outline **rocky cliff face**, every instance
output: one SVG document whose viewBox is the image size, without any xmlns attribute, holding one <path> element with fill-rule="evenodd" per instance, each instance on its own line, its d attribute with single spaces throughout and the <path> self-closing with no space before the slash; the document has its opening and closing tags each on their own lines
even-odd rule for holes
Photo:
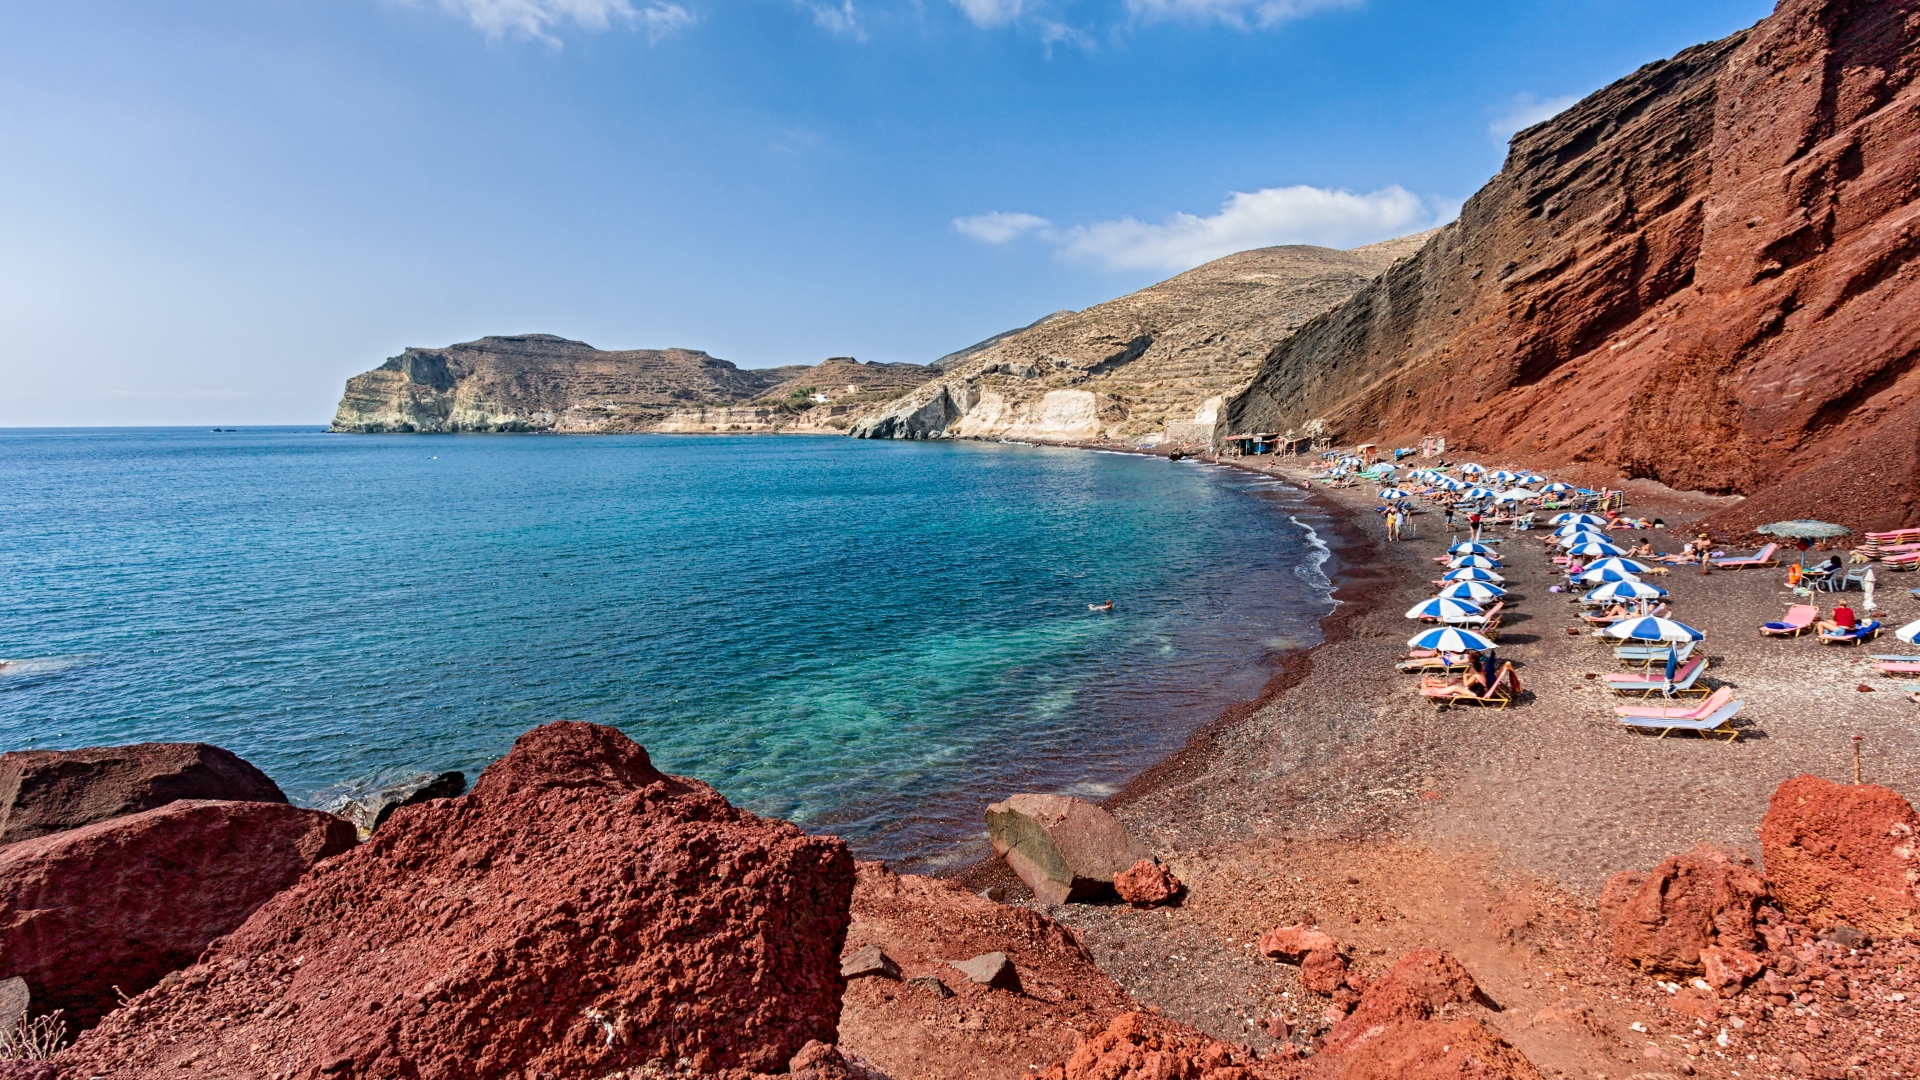
<svg viewBox="0 0 1920 1080">
<path fill-rule="evenodd" d="M 1240 389 L 1252 378 L 1271 343 L 1354 294 L 1390 263 L 1420 248 L 1424 235 L 1347 251 L 1305 246 L 1256 249 L 1217 260 L 1135 293 L 1080 312 L 1054 313 L 1029 327 L 942 358 L 940 376 L 852 427 L 851 435 L 874 438 L 923 438 L 943 435 L 1064 442 L 1164 434 L 1169 422 L 1189 421 L 1211 398 Z"/>
<path fill-rule="evenodd" d="M 1531 463 L 1596 462 L 1676 486 L 1749 495 L 1724 517 L 1729 526 L 1806 515 L 1872 528 L 1920 521 L 1920 377 L 1912 370 L 1920 350 L 1920 92 L 1912 83 L 1920 48 L 1920 0 L 1783 0 L 1773 15 L 1749 30 L 1644 68 L 1514 139 L 1505 167 L 1425 249 L 1271 350 L 1248 390 L 1227 402 L 1222 428 L 1279 430 L 1321 419 L 1333 434 L 1396 443 L 1437 432 L 1457 451 L 1522 456 Z"/>
<path fill-rule="evenodd" d="M 864 363 L 837 357 L 822 364 L 746 370 L 700 351 L 678 349 L 607 351 L 556 336 L 537 334 L 486 338 L 438 349 L 409 348 L 372 371 L 350 378 L 330 430 L 344 432 L 457 432 L 544 431 L 578 433 L 652 431 L 676 415 L 756 402 L 774 410 L 766 429 L 781 429 L 812 407 L 806 391 L 816 389 L 838 399 L 861 398 L 870 403 L 887 400 L 932 374 L 924 365 Z M 724 430 L 683 418 L 673 430 Z"/>
</svg>

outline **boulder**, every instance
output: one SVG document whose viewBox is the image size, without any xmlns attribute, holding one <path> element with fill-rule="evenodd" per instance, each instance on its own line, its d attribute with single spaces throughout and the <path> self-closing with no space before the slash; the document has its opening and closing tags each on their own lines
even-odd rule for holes
<svg viewBox="0 0 1920 1080">
<path fill-rule="evenodd" d="M 143 812 L 183 799 L 287 803 L 286 797 L 268 776 L 229 751 L 203 743 L 147 743 L 60 751 L 16 751 L 0 753 L 0 844 L 9 844 L 119 816 Z"/>
<path fill-rule="evenodd" d="M 1246 1049 L 1219 1042 L 1186 1026 L 1133 1011 L 1118 1015 L 1103 1032 L 1082 1040 L 1067 1061 L 1057 1062 L 1040 1074 L 1041 1080 L 1278 1080 L 1293 1075 L 1284 1061 L 1273 1058 L 1262 1060 Z"/>
<path fill-rule="evenodd" d="M 1299 962 L 1308 954 L 1315 951 L 1339 951 L 1339 944 L 1332 936 L 1300 923 L 1293 926 L 1274 928 L 1261 937 L 1258 948 L 1261 954 L 1271 958 Z"/>
<path fill-rule="evenodd" d="M 1474 980 L 1452 956 L 1426 946 L 1409 953 L 1369 986 L 1352 1013 L 1337 1022 L 1325 1037 L 1325 1048 L 1339 1054 L 1374 1038 L 1392 1026 L 1429 1020 L 1435 1012 L 1447 1006 L 1470 1003 L 1482 996 Z"/>
<path fill-rule="evenodd" d="M 953 997 L 954 993 L 939 977 L 932 975 L 919 975 L 906 980 L 908 986 L 912 986 L 938 999 L 944 999 Z"/>
<path fill-rule="evenodd" d="M 1394 1025 L 1348 1052 L 1341 1062 L 1338 1080 L 1544 1080 L 1540 1071 L 1517 1050 L 1477 1019 L 1463 1019 L 1451 1022 L 1426 1021 Z"/>
<path fill-rule="evenodd" d="M 1746 950 L 1728 946 L 1711 946 L 1701 950 L 1701 958 L 1705 981 L 1715 990 L 1736 991 L 1748 981 L 1760 975 L 1765 965 L 1760 957 Z"/>
<path fill-rule="evenodd" d="M 31 990 L 23 978 L 15 976 L 0 981 L 0 1032 L 14 1030 L 20 1022 L 28 1018 L 31 1001 Z"/>
<path fill-rule="evenodd" d="M 1669 857 L 1646 875 L 1620 874 L 1608 880 L 1601 898 L 1602 921 L 1611 929 L 1613 961 L 1636 966 L 1645 971 L 1673 976 L 1696 975 L 1703 971 L 1701 951 L 1711 946 L 1751 949 L 1756 937 L 1756 915 L 1766 893 L 1760 875 L 1716 852 L 1704 851 Z"/>
<path fill-rule="evenodd" d="M 841 974 L 844 979 L 875 977 L 897 980 L 902 976 L 899 967 L 877 944 L 869 944 L 854 952 L 841 962 Z"/>
<path fill-rule="evenodd" d="M 168 973 L 192 964 L 213 940 L 236 929 L 266 901 L 294 884 L 322 859 L 350 850 L 356 841 L 352 825 L 332 815 L 278 803 L 183 800 L 0 848 L 0 976 L 25 978 L 37 1012 L 61 1009 L 72 1029 L 89 1028 L 118 1003 L 118 989 L 131 996 L 152 986 Z"/>
<path fill-rule="evenodd" d="M 1314 993 L 1330 996 L 1346 984 L 1348 973 L 1348 963 L 1339 953 L 1329 949 L 1317 949 L 1306 953 L 1301 965 L 1301 986 Z"/>
<path fill-rule="evenodd" d="M 1767 886 L 1783 909 L 1822 929 L 1842 922 L 1874 936 L 1895 936 L 1920 929 L 1920 859 L 1916 859 L 1916 833 L 1920 817 L 1900 794 L 1878 785 L 1839 785 L 1807 774 L 1784 782 L 1773 795 L 1760 834 Z"/>
<path fill-rule="evenodd" d="M 370 794 L 346 802 L 336 812 L 354 823 L 362 836 L 367 836 L 380 827 L 398 809 L 439 798 L 458 797 L 466 791 L 466 778 L 464 772 L 451 771 L 438 774 L 422 774 L 385 786 Z"/>
<path fill-rule="evenodd" d="M 1151 856 L 1110 813 L 1093 804 L 1074 797 L 1037 794 L 1018 794 L 987 808 L 986 817 L 991 845 L 1043 903 L 1055 904 L 1113 895 L 1115 877 Z"/>
<path fill-rule="evenodd" d="M 949 965 L 962 973 L 974 984 L 987 987 L 1012 991 L 1020 989 L 1020 982 L 1016 968 L 1004 952 L 991 952 L 963 961 L 952 961 Z"/>
<path fill-rule="evenodd" d="M 1121 899 L 1134 906 L 1146 907 L 1167 902 L 1178 896 L 1184 889 L 1183 884 L 1168 870 L 1152 859 L 1141 859 L 1130 868 L 1116 875 L 1114 879 L 1114 889 Z"/>
<path fill-rule="evenodd" d="M 401 808 L 373 838 L 270 901 L 194 966 L 167 978 L 78 1040 L 62 1060 L 73 1075 L 255 1077 L 596 1077 L 684 1059 L 695 1072 L 780 1071 L 811 1040 L 832 1043 L 845 984 L 839 972 L 855 869 L 845 843 L 739 811 L 707 785 L 657 772 L 643 749 L 613 728 L 564 721 L 535 728 L 484 773 L 467 796 Z"/>
</svg>

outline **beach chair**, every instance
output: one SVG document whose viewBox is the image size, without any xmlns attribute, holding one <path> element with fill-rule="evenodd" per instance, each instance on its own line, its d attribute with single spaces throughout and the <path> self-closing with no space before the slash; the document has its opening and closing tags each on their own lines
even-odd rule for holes
<svg viewBox="0 0 1920 1080">
<path fill-rule="evenodd" d="M 1616 658 L 1628 663 L 1635 663 L 1648 666 L 1655 662 L 1664 663 L 1670 650 L 1677 653 L 1679 662 L 1686 663 L 1698 642 L 1694 641 L 1686 641 L 1674 646 L 1664 644 L 1660 645 L 1628 645 L 1616 646 L 1613 651 Z"/>
<path fill-rule="evenodd" d="M 1776 553 L 1779 546 L 1775 543 L 1769 543 L 1752 556 L 1741 558 L 1726 558 L 1713 560 L 1715 566 L 1724 569 L 1743 569 L 1751 567 L 1765 567 L 1777 565 Z"/>
<path fill-rule="evenodd" d="M 1878 620 L 1871 620 L 1849 629 L 1821 630 L 1818 636 L 1822 642 L 1830 644 L 1855 644 L 1876 637 L 1882 626 Z"/>
<path fill-rule="evenodd" d="M 1505 709 L 1521 691 L 1520 681 L 1510 662 L 1503 665 L 1485 694 L 1476 694 L 1461 682 L 1431 683 L 1423 682 L 1420 688 L 1423 695 L 1440 708 L 1462 703 Z"/>
<path fill-rule="evenodd" d="M 1920 675 L 1920 661 L 1881 661 L 1876 666 L 1887 676 Z"/>
<path fill-rule="evenodd" d="M 1692 731 L 1704 738 L 1710 735 L 1726 734 L 1728 742 L 1736 741 L 1739 733 L 1730 723 L 1731 719 L 1743 709 L 1745 701 L 1729 701 L 1713 712 L 1699 718 L 1622 716 L 1618 718 L 1621 724 L 1633 730 L 1659 730 L 1661 739 L 1674 731 Z"/>
<path fill-rule="evenodd" d="M 1496 602 L 1479 616 L 1465 616 L 1456 620 L 1448 620 L 1449 625 L 1460 625 L 1472 627 L 1482 633 L 1497 640 L 1501 616 L 1504 606 L 1504 599 Z"/>
<path fill-rule="evenodd" d="M 1818 608 L 1813 605 L 1794 605 L 1789 607 L 1782 620 L 1765 623 L 1760 629 L 1762 636 L 1797 636 L 1811 628 L 1818 616 Z"/>
<path fill-rule="evenodd" d="M 1466 654 L 1445 654 L 1431 653 L 1427 655 L 1410 655 L 1395 664 L 1399 671 L 1406 673 L 1428 673 L 1465 671 L 1472 661 Z"/>
<path fill-rule="evenodd" d="M 1656 693 L 1669 693 L 1663 669 L 1659 672 L 1619 673 L 1607 676 L 1609 688 L 1623 696 L 1638 695 L 1644 698 Z M 1697 657 L 1677 668 L 1670 695 L 1706 694 L 1709 690 L 1696 684 L 1708 666 L 1706 657 Z"/>
</svg>

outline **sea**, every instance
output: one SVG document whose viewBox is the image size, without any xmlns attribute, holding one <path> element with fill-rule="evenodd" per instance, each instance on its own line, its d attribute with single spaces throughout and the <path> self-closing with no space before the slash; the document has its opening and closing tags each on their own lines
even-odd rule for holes
<svg viewBox="0 0 1920 1080">
<path fill-rule="evenodd" d="M 342 436 L 315 428 L 0 430 L 0 750 L 64 748 L 146 741 L 205 741 L 231 749 L 270 774 L 296 803 L 322 806 L 409 774 L 459 769 L 471 780 L 530 727 L 560 718 L 614 725 L 644 745 L 658 767 L 710 783 L 738 805 L 846 838 L 859 855 L 933 872 L 983 853 L 983 805 L 1018 790 L 1110 795 L 1235 702 L 1257 696 L 1285 651 L 1312 645 L 1333 602 L 1327 523 L 1296 487 L 1236 469 L 1146 456 L 1006 444 L 751 436 Z"/>
</svg>

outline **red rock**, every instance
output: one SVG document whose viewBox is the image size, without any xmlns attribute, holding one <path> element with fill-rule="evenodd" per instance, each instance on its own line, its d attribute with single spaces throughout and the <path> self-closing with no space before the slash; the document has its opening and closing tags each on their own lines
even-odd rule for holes
<svg viewBox="0 0 1920 1080">
<path fill-rule="evenodd" d="M 350 849 L 356 840 L 352 824 L 331 815 L 276 803 L 185 800 L 0 848 L 0 975 L 25 978 L 37 1013 L 63 1009 L 71 1030 L 89 1027 L 117 1003 L 115 985 L 132 995 L 153 986 L 166 974 L 192 964 L 213 940 L 234 930 L 271 897 L 294 884 L 320 860 Z"/>
<path fill-rule="evenodd" d="M 1701 957 L 1705 980 L 1714 988 L 1720 990 L 1736 990 L 1761 973 L 1765 966 L 1761 958 L 1751 952 L 1734 947 L 1712 946 L 1701 950 Z"/>
<path fill-rule="evenodd" d="M 221 1080 L 270 1076 L 327 1077 L 599 1077 L 657 1060 L 687 1060 L 698 1070 L 781 1070 L 810 1041 L 832 1042 L 845 983 L 838 974 L 855 868 L 844 843 L 736 810 L 710 787 L 655 771 L 643 749 L 610 727 L 556 722 L 529 732 L 463 796 L 399 809 L 374 837 L 269 902 L 193 967 L 170 976 L 79 1040 L 62 1061 L 76 1076 L 186 1076 Z"/>
<path fill-rule="evenodd" d="M 1185 886 L 1171 872 L 1152 859 L 1141 859 L 1128 869 L 1114 876 L 1114 888 L 1120 898 L 1132 905 L 1144 907 L 1167 902 L 1180 894 Z"/>
<path fill-rule="evenodd" d="M 1323 995 L 1331 995 L 1346 985 L 1348 976 L 1347 962 L 1339 953 L 1330 949 L 1316 949 L 1306 953 L 1301 965 L 1301 984 L 1309 991 Z"/>
<path fill-rule="evenodd" d="M 1066 1062 L 1057 1062 L 1040 1074 L 1041 1080 L 1279 1080 L 1296 1075 L 1295 1067 L 1283 1060 L 1262 1060 L 1244 1050 L 1216 1041 L 1191 1028 L 1137 1012 L 1126 1012 L 1115 1018 L 1104 1032 L 1082 1041 Z"/>
<path fill-rule="evenodd" d="M 1425 1021 L 1394 1025 L 1345 1054 L 1338 1074 L 1339 1080 L 1543 1080 L 1541 1073 L 1526 1057 L 1477 1019 L 1462 1019 L 1449 1023 Z"/>
<path fill-rule="evenodd" d="M 0 753 L 0 844 L 7 844 L 159 807 L 181 799 L 220 800 L 287 803 L 286 797 L 268 776 L 229 751 L 202 743 L 147 743 L 60 751 L 16 751 Z"/>
<path fill-rule="evenodd" d="M 1774 793 L 1760 831 L 1767 884 L 1783 909 L 1820 928 L 1844 923 L 1875 936 L 1894 936 L 1920 929 L 1920 859 L 1916 859 L 1916 831 L 1920 817 L 1900 794 L 1878 785 L 1843 786 L 1805 774 L 1785 782 Z"/>
<path fill-rule="evenodd" d="M 1747 950 L 1756 940 L 1756 914 L 1766 889 L 1759 875 L 1711 851 L 1668 857 L 1648 875 L 1615 875 L 1602 891 L 1601 916 L 1613 934 L 1612 957 L 1617 962 L 1635 965 L 1646 971 L 1674 975 L 1690 975 L 1702 972 L 1701 949 L 1717 945 Z"/>
<path fill-rule="evenodd" d="M 1329 1052 L 1342 1053 L 1385 1032 L 1390 1026 L 1429 1020 L 1437 1010 L 1447 1006 L 1472 1002 L 1481 995 L 1476 983 L 1454 957 L 1426 946 L 1409 953 L 1371 984 L 1352 1013 L 1340 1020 L 1326 1035 L 1325 1046 Z"/>
<path fill-rule="evenodd" d="M 1261 954 L 1270 958 L 1283 959 L 1299 962 L 1309 953 L 1318 950 L 1338 952 L 1338 942 L 1332 936 L 1301 924 L 1292 926 L 1275 928 L 1262 936 L 1258 946 Z"/>
<path fill-rule="evenodd" d="M 986 808 L 990 844 L 1043 903 L 1056 904 L 1097 898 L 1113 894 L 1116 877 L 1150 855 L 1109 812 L 1081 799 L 1056 795 L 1018 794 Z"/>
<path fill-rule="evenodd" d="M 1489 455 L 1543 467 L 1590 464 L 1596 476 L 1646 476 L 1675 487 L 1747 494 L 1717 518 L 1726 528 L 1807 516 L 1875 529 L 1920 521 L 1920 365 L 1920 227 L 1913 191 L 1920 182 L 1920 119 L 1909 106 L 1920 54 L 1917 0 L 1785 0 L 1754 28 L 1647 65 L 1514 138 L 1504 167 L 1420 253 L 1396 264 L 1357 295 L 1273 347 L 1249 387 L 1220 410 L 1222 431 L 1287 431 L 1313 422 L 1337 444 L 1405 445 L 1428 433 L 1447 436 L 1448 457 Z"/>
</svg>

